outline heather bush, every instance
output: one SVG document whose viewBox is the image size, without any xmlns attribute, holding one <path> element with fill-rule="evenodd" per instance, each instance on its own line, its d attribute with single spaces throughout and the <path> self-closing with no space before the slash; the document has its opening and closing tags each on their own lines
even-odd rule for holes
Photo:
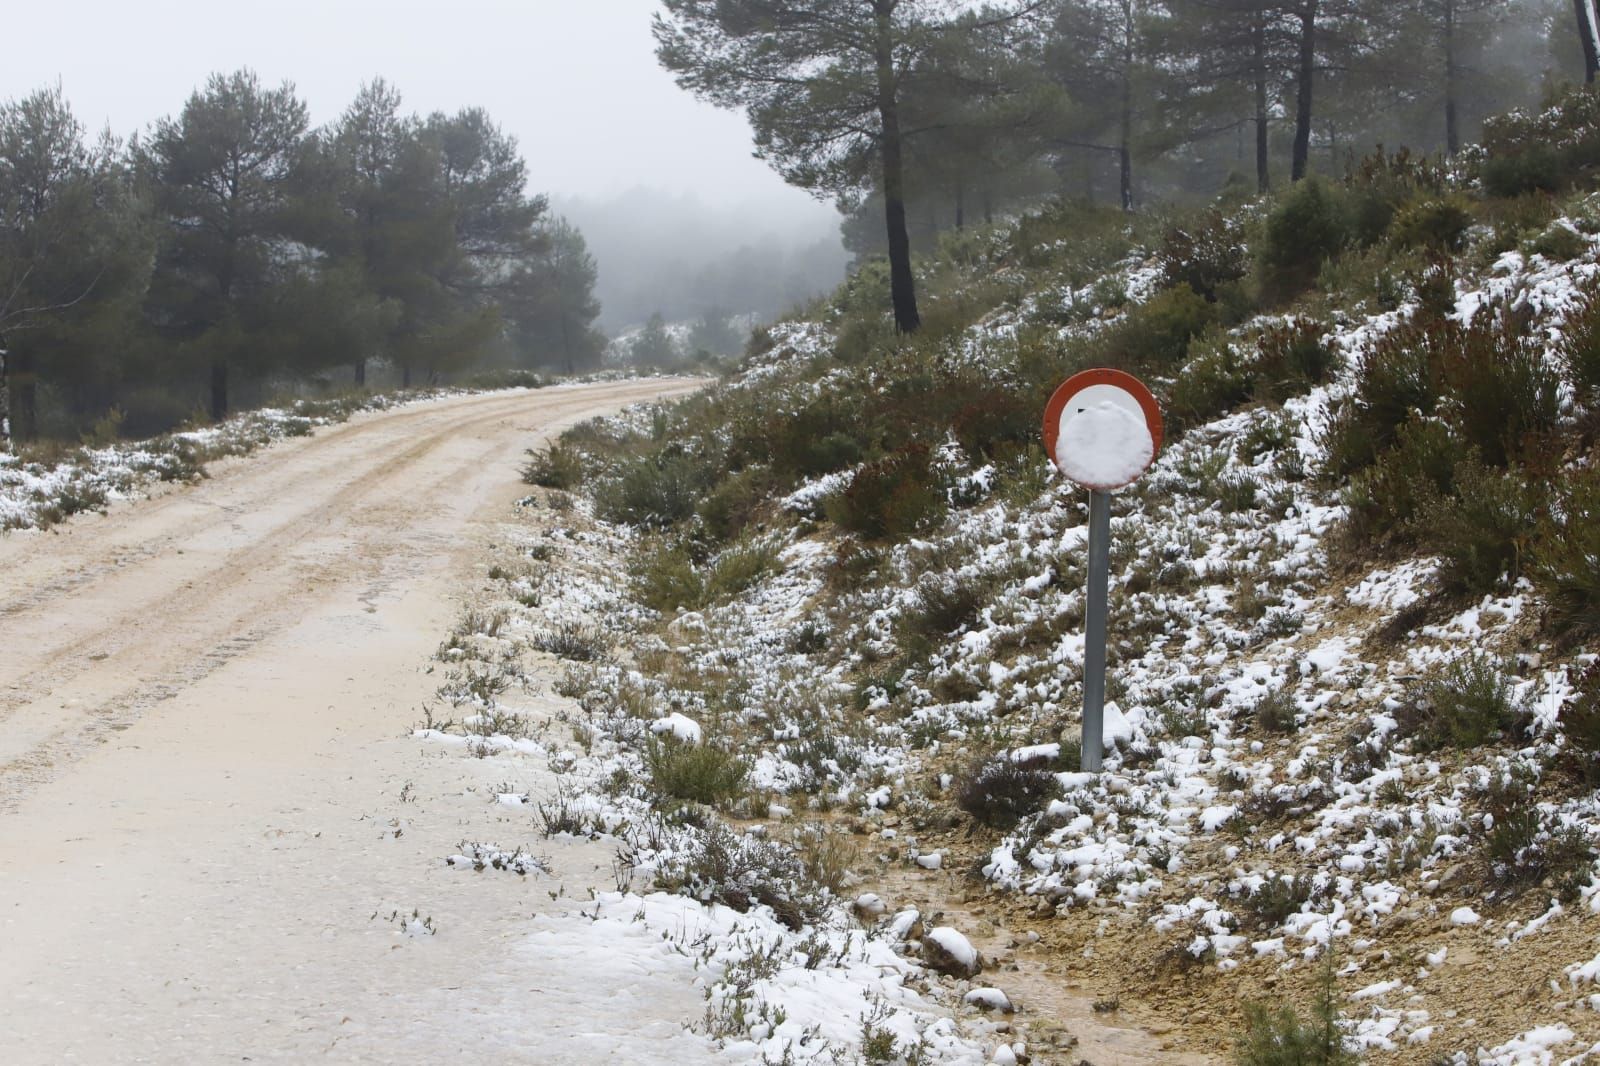
<svg viewBox="0 0 1600 1066">
<path fill-rule="evenodd" d="M 1248 274 L 1250 265 L 1248 249 L 1240 226 L 1215 210 L 1205 215 L 1193 225 L 1169 227 L 1157 253 L 1157 262 L 1161 268 L 1164 288 L 1178 288 L 1186 285 L 1209 302 L 1216 303 L 1223 287 L 1236 284 Z"/>
<path fill-rule="evenodd" d="M 1463 245 L 1466 233 L 1474 221 L 1470 202 L 1458 193 L 1442 197 L 1420 199 L 1407 204 L 1396 213 L 1389 228 L 1390 239 L 1401 248 L 1421 248 L 1436 252 L 1458 252 Z"/>
<path fill-rule="evenodd" d="M 988 826 L 1005 829 L 1013 826 L 1022 818 L 1039 810 L 1059 789 L 1055 776 L 1045 768 L 1021 764 L 1008 754 L 1002 754 L 971 767 L 957 785 L 956 797 L 958 806 L 976 821 Z"/>
<path fill-rule="evenodd" d="M 1163 370 L 1183 365 L 1192 340 L 1217 321 L 1217 309 L 1188 285 L 1184 284 L 1158 293 L 1143 304 L 1130 309 L 1104 340 L 1110 363 Z"/>
<path fill-rule="evenodd" d="M 1520 472 L 1493 471 L 1469 460 L 1454 467 L 1454 493 L 1425 499 L 1411 525 L 1415 539 L 1442 557 L 1440 576 L 1446 588 L 1475 595 L 1499 589 L 1506 580 L 1514 582 L 1521 572 L 1522 562 L 1540 514 L 1543 498 L 1541 488 Z"/>
<path fill-rule="evenodd" d="M 1373 465 L 1355 473 L 1342 495 L 1348 510 L 1345 531 L 1358 543 L 1370 543 L 1394 536 L 1411 536 L 1411 524 L 1425 503 L 1444 496 L 1453 490 L 1456 464 L 1462 452 L 1461 445 L 1444 423 L 1436 419 L 1412 419 L 1399 428 L 1394 446 L 1382 454 Z"/>
<path fill-rule="evenodd" d="M 933 467 L 929 449 L 923 445 L 913 445 L 860 468 L 844 491 L 829 498 L 826 505 L 827 515 L 841 527 L 870 539 L 897 539 L 928 527 L 941 518 L 945 510 L 945 499 L 940 477 Z"/>
<path fill-rule="evenodd" d="M 1430 751 L 1445 748 L 1472 749 L 1509 735 L 1524 723 L 1526 716 L 1513 698 L 1510 679 L 1497 660 L 1487 655 L 1474 654 L 1450 662 L 1443 670 L 1412 685 L 1397 716 L 1402 733 L 1412 736 L 1419 750 Z"/>
<path fill-rule="evenodd" d="M 1554 484 L 1550 505 L 1541 519 L 1530 568 L 1532 578 L 1551 607 L 1554 621 L 1561 631 L 1576 638 L 1600 636 L 1600 468 L 1592 465 L 1565 473 Z"/>
<path fill-rule="evenodd" d="M 1490 466 L 1503 466 L 1525 454 L 1553 432 L 1559 416 L 1559 376 L 1545 365 L 1542 340 L 1534 336 L 1524 315 L 1504 309 L 1484 309 L 1464 328 L 1455 323 L 1436 324 L 1433 329 L 1444 337 L 1438 365 L 1448 399 L 1444 408 L 1458 435 Z"/>
</svg>

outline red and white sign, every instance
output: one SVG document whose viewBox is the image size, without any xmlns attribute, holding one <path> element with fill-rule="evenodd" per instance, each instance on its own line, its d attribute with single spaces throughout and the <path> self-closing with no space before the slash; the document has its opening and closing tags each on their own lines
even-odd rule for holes
<svg viewBox="0 0 1600 1066">
<path fill-rule="evenodd" d="M 1057 389 L 1046 406 L 1043 429 L 1046 452 L 1068 478 L 1091 490 L 1110 491 L 1133 483 L 1151 466 L 1162 445 L 1163 423 L 1157 402 L 1148 388 L 1132 375 L 1113 369 L 1093 369 L 1076 374 Z"/>
</svg>

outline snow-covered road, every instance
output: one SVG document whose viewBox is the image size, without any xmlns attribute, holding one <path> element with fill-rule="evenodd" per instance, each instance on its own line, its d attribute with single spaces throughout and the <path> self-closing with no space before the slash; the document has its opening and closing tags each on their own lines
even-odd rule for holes
<svg viewBox="0 0 1600 1066">
<path fill-rule="evenodd" d="M 688 962 L 652 943 L 608 952 L 564 919 L 529 923 L 530 915 L 567 913 L 611 881 L 611 850 L 595 844 L 527 840 L 527 815 L 513 820 L 482 792 L 481 765 L 406 737 L 437 682 L 424 671 L 509 502 L 521 493 L 514 474 L 521 451 L 560 426 L 687 384 L 642 382 L 447 399 L 368 417 L 218 468 L 212 480 L 45 533 L 0 538 L 0 1023 L 6 1063 L 308 1061 L 437 1062 L 464 1052 L 493 1052 L 499 1062 L 713 1062 L 711 1044 L 681 1028 L 705 1009 L 682 971 Z M 460 840 L 534 845 L 551 860 L 551 876 L 453 870 L 442 862 Z"/>
</svg>

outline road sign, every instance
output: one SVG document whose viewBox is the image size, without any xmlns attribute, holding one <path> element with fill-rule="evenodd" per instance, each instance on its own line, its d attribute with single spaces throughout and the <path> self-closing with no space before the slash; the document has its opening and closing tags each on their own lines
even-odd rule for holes
<svg viewBox="0 0 1600 1066">
<path fill-rule="evenodd" d="M 1112 369 L 1093 369 L 1076 374 L 1057 389 L 1046 406 L 1043 431 L 1046 452 L 1067 477 L 1090 491 L 1090 509 L 1081 770 L 1098 773 L 1102 767 L 1110 532 L 1110 492 L 1135 482 L 1152 464 L 1162 445 L 1163 424 L 1158 404 L 1148 388 L 1131 375 Z"/>
<path fill-rule="evenodd" d="M 1069 478 L 1091 490 L 1110 491 L 1131 484 L 1150 466 L 1162 445 L 1163 423 L 1158 404 L 1148 388 L 1130 374 L 1113 369 L 1094 369 L 1078 373 L 1058 388 L 1047 404 L 1043 429 L 1047 454 Z"/>
</svg>

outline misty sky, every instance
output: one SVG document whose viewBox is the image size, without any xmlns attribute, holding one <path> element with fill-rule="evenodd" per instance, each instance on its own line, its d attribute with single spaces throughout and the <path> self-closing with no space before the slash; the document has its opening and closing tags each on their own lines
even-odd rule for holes
<svg viewBox="0 0 1600 1066">
<path fill-rule="evenodd" d="M 751 158 L 750 133 L 742 116 L 716 110 L 687 95 L 655 64 L 649 26 L 655 0 L 462 0 L 454 4 L 409 0 L 279 0 L 261 5 L 187 0 L 86 0 L 80 3 L 8 5 L 5 35 L 12 45 L 0 70 L 0 97 L 14 98 L 59 80 L 80 118 L 94 131 L 105 123 L 124 136 L 180 109 L 185 97 L 211 72 L 250 66 L 269 84 L 292 79 L 319 124 L 336 118 L 364 80 L 382 74 L 404 94 L 406 109 L 427 112 L 480 104 L 521 143 L 534 191 L 601 199 L 638 185 L 695 193 L 710 203 L 761 201 L 832 222 L 833 211 L 783 184 L 764 164 Z"/>
</svg>

